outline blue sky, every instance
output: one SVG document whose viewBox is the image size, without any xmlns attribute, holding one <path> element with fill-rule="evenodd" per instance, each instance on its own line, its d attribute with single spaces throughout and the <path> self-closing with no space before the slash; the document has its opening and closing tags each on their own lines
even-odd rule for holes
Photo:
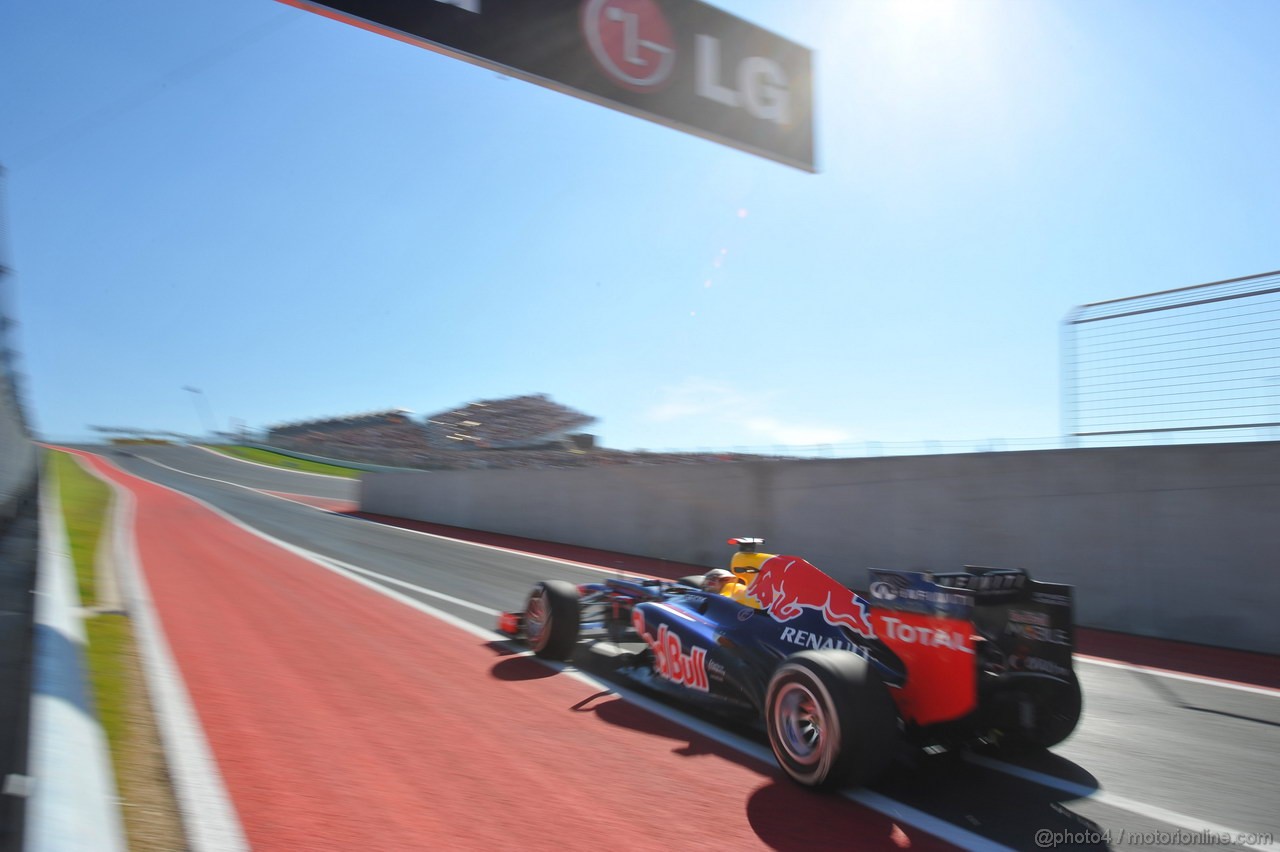
<svg viewBox="0 0 1280 852">
<path fill-rule="evenodd" d="M 11 302 L 36 426 L 55 440 L 85 436 L 88 423 L 196 431 L 204 426 L 188 385 L 202 389 L 221 427 L 234 417 L 250 426 L 396 406 L 427 414 L 478 399 L 539 392 L 596 416 L 602 443 L 619 448 L 683 448 L 1043 437 L 1060 432 L 1059 324 L 1072 305 L 1280 269 L 1280 54 L 1280 4 L 1266 0 L 957 0 L 724 0 L 716 5 L 815 50 L 818 174 L 809 174 L 268 0 L 46 2 L 5 4 L 0 12 L 0 157 L 5 167 Z"/>
</svg>

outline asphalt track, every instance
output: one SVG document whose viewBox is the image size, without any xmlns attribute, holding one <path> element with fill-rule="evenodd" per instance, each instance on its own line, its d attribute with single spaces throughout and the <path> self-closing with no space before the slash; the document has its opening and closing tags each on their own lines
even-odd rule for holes
<svg viewBox="0 0 1280 852">
<path fill-rule="evenodd" d="M 1077 666 L 1085 694 L 1085 718 L 1074 736 L 1051 753 L 1027 756 L 945 755 L 902 760 L 874 790 L 829 797 L 803 792 L 781 778 L 758 739 L 743 731 L 722 732 L 667 708 L 655 713 L 600 686 L 515 654 L 491 633 L 494 610 L 518 608 L 529 586 L 539 578 L 598 579 L 599 568 L 382 525 L 341 513 L 359 497 L 356 483 L 265 468 L 184 447 L 137 447 L 105 458 L 129 474 L 191 495 L 255 530 L 314 555 L 314 559 L 255 536 L 197 503 L 116 473 L 138 497 L 138 551 L 156 606 L 249 843 L 256 849 L 493 847 L 944 848 L 947 842 L 970 848 L 1279 848 L 1280 690 L 1239 686 L 1081 658 Z M 1275 684 L 1275 658 L 1222 657 L 1225 666 Z M 1263 835 L 1231 844 L 1185 842 L 1204 832 Z M 439 617 L 387 597 L 352 576 L 418 602 Z M 1198 650 L 1169 644 L 1167 658 Z"/>
</svg>

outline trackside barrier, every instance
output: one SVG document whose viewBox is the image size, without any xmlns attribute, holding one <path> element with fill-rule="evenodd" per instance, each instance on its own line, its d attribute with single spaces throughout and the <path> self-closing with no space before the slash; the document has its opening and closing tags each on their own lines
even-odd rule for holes
<svg viewBox="0 0 1280 852">
<path fill-rule="evenodd" d="M 0 363 L 0 535 L 9 521 L 17 513 L 19 504 L 33 492 L 37 476 L 37 451 L 29 440 L 20 414 L 17 410 L 8 387 L 8 377 L 3 375 L 4 366 Z M 0 346 L 4 336 L 0 335 Z"/>
<path fill-rule="evenodd" d="M 34 660 L 28 773 L 33 782 L 26 815 L 25 849 L 32 852 L 80 852 L 87 849 L 114 852 L 125 849 L 121 816 L 105 735 L 97 719 L 89 692 L 83 660 L 86 641 L 55 475 L 46 472 L 40 492 L 40 539 L 34 623 Z"/>
<path fill-rule="evenodd" d="M 724 566 L 727 536 L 758 535 L 768 539 L 770 552 L 796 553 L 854 588 L 865 588 L 868 568 L 950 571 L 967 564 L 1024 568 L 1037 578 L 1076 586 L 1077 621 L 1083 626 L 1274 654 L 1280 653 L 1280 622 L 1275 613 L 1277 554 L 1275 519 L 1280 516 L 1280 441 L 825 460 L 743 462 L 732 464 L 624 466 L 572 470 L 450 471 L 364 475 L 362 483 L 362 511 L 709 566 Z"/>
</svg>

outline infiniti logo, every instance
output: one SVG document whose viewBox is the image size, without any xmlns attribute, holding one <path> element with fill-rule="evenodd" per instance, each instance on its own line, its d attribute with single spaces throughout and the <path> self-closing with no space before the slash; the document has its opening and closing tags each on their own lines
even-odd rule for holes
<svg viewBox="0 0 1280 852">
<path fill-rule="evenodd" d="M 873 597 L 878 599 L 887 600 L 895 600 L 897 597 L 897 591 L 893 584 L 883 581 L 879 581 L 871 584 L 870 590 Z"/>
</svg>

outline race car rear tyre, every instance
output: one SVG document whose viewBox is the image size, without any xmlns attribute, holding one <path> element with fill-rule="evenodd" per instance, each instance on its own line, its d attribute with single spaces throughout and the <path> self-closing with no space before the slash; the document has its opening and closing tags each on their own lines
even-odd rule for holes
<svg viewBox="0 0 1280 852">
<path fill-rule="evenodd" d="M 528 644 L 535 654 L 546 659 L 566 660 L 571 656 L 578 640 L 580 615 L 579 592 L 575 585 L 565 581 L 550 580 L 537 583 L 530 593 L 525 610 L 525 633 Z"/>
<path fill-rule="evenodd" d="M 1015 749 L 1025 749 L 1050 748 L 1067 739 L 1076 727 L 1082 712 L 1083 701 L 1078 679 L 1072 674 L 1067 682 L 1052 680 L 1037 681 L 1035 690 L 1030 693 L 1029 698 L 1033 706 L 1033 717 L 1029 726 L 1025 726 L 1009 731 L 1002 740 L 1002 743 Z"/>
<path fill-rule="evenodd" d="M 828 649 L 803 651 L 787 657 L 774 673 L 766 693 L 765 720 L 770 742 L 778 763 L 792 780 L 804 786 L 824 788 L 847 784 L 859 785 L 869 783 L 886 769 L 896 751 L 898 732 L 896 709 L 884 683 L 865 659 L 846 651 Z"/>
</svg>

